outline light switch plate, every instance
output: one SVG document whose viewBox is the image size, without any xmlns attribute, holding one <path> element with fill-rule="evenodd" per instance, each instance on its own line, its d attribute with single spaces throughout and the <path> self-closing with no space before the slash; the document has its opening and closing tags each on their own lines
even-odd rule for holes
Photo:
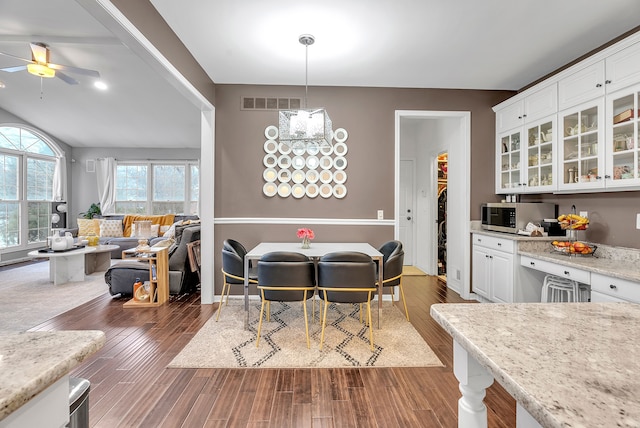
<svg viewBox="0 0 640 428">
<path fill-rule="evenodd" d="M 588 218 L 588 212 L 586 211 L 580 211 L 580 214 L 578 214 L 582 217 Z"/>
<path fill-rule="evenodd" d="M 377 213 L 377 219 L 379 220 L 383 220 L 384 218 L 384 211 L 382 210 L 378 210 Z"/>
<path fill-rule="evenodd" d="M 640 229 L 640 213 L 638 213 L 636 219 L 636 229 Z"/>
</svg>

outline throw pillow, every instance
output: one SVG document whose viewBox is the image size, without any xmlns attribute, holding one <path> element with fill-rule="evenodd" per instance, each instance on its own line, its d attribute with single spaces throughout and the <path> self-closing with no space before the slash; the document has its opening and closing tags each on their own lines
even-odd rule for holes
<svg viewBox="0 0 640 428">
<path fill-rule="evenodd" d="M 78 236 L 84 236 L 93 235 L 100 236 L 100 224 L 99 219 L 85 219 L 77 218 L 78 230 Z"/>
<path fill-rule="evenodd" d="M 122 220 L 113 220 L 101 219 L 99 228 L 101 237 L 123 237 Z"/>
<path fill-rule="evenodd" d="M 151 227 L 151 236 L 150 234 L 149 238 L 159 237 L 160 226 L 159 224 L 152 224 Z M 130 237 L 136 237 L 136 226 L 135 224 L 131 224 L 130 229 L 131 230 Z"/>
<path fill-rule="evenodd" d="M 170 226 L 170 227 L 163 235 L 163 237 L 168 238 L 175 238 L 175 231 L 176 227 L 182 224 L 182 221 L 178 221 L 174 223 Z"/>
</svg>

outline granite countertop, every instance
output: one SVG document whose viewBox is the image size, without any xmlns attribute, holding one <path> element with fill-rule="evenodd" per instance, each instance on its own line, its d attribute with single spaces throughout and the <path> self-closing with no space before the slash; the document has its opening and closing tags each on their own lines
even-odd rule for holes
<svg viewBox="0 0 640 428">
<path fill-rule="evenodd" d="M 105 342 L 105 335 L 102 331 L 90 330 L 80 331 L 20 332 L 0 332 L 0 421 L 68 373 L 89 356 L 101 348 Z"/>
<path fill-rule="evenodd" d="M 605 426 L 640 427 L 640 345 L 635 340 L 640 322 L 640 305 L 631 303 L 520 303 L 516 304 L 437 304 L 431 306 L 431 316 L 468 352 L 544 427 L 601 427 Z"/>
</svg>

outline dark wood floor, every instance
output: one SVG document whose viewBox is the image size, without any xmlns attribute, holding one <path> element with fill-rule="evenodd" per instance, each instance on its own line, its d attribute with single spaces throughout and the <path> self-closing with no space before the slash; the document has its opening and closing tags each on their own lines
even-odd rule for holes
<svg viewBox="0 0 640 428">
<path fill-rule="evenodd" d="M 199 295 L 185 296 L 157 309 L 122 309 L 122 300 L 113 300 L 106 295 L 44 323 L 32 330 L 98 329 L 106 332 L 107 344 L 96 354 L 73 371 L 72 375 L 91 380 L 90 403 L 90 423 L 92 427 L 361 427 L 456 427 L 457 423 L 458 384 L 452 372 L 452 339 L 429 317 L 429 306 L 434 303 L 463 301 L 434 277 L 405 276 L 404 280 L 411 321 L 446 366 L 442 368 L 288 369 L 166 369 L 167 365 L 215 311 L 217 305 L 200 305 Z M 489 427 L 515 427 L 515 401 L 495 383 L 486 393 Z"/>
</svg>

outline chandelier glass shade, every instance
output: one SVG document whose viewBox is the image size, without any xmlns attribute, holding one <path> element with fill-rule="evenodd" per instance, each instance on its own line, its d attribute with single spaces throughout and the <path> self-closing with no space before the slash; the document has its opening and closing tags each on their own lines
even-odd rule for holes
<svg viewBox="0 0 640 428">
<path fill-rule="evenodd" d="M 29 63 L 27 67 L 28 72 L 32 74 L 40 77 L 49 78 L 53 78 L 55 75 L 55 70 L 45 65 L 37 63 Z"/>
<path fill-rule="evenodd" d="M 292 147 L 302 145 L 306 146 L 311 143 L 316 144 L 321 147 L 327 145 L 331 146 L 333 136 L 331 120 L 327 112 L 324 108 L 319 108 L 307 109 L 307 103 L 308 81 L 308 47 L 316 41 L 312 35 L 304 34 L 299 37 L 299 42 L 305 46 L 305 91 L 304 108 L 296 110 L 279 110 L 279 141 Z"/>
</svg>

